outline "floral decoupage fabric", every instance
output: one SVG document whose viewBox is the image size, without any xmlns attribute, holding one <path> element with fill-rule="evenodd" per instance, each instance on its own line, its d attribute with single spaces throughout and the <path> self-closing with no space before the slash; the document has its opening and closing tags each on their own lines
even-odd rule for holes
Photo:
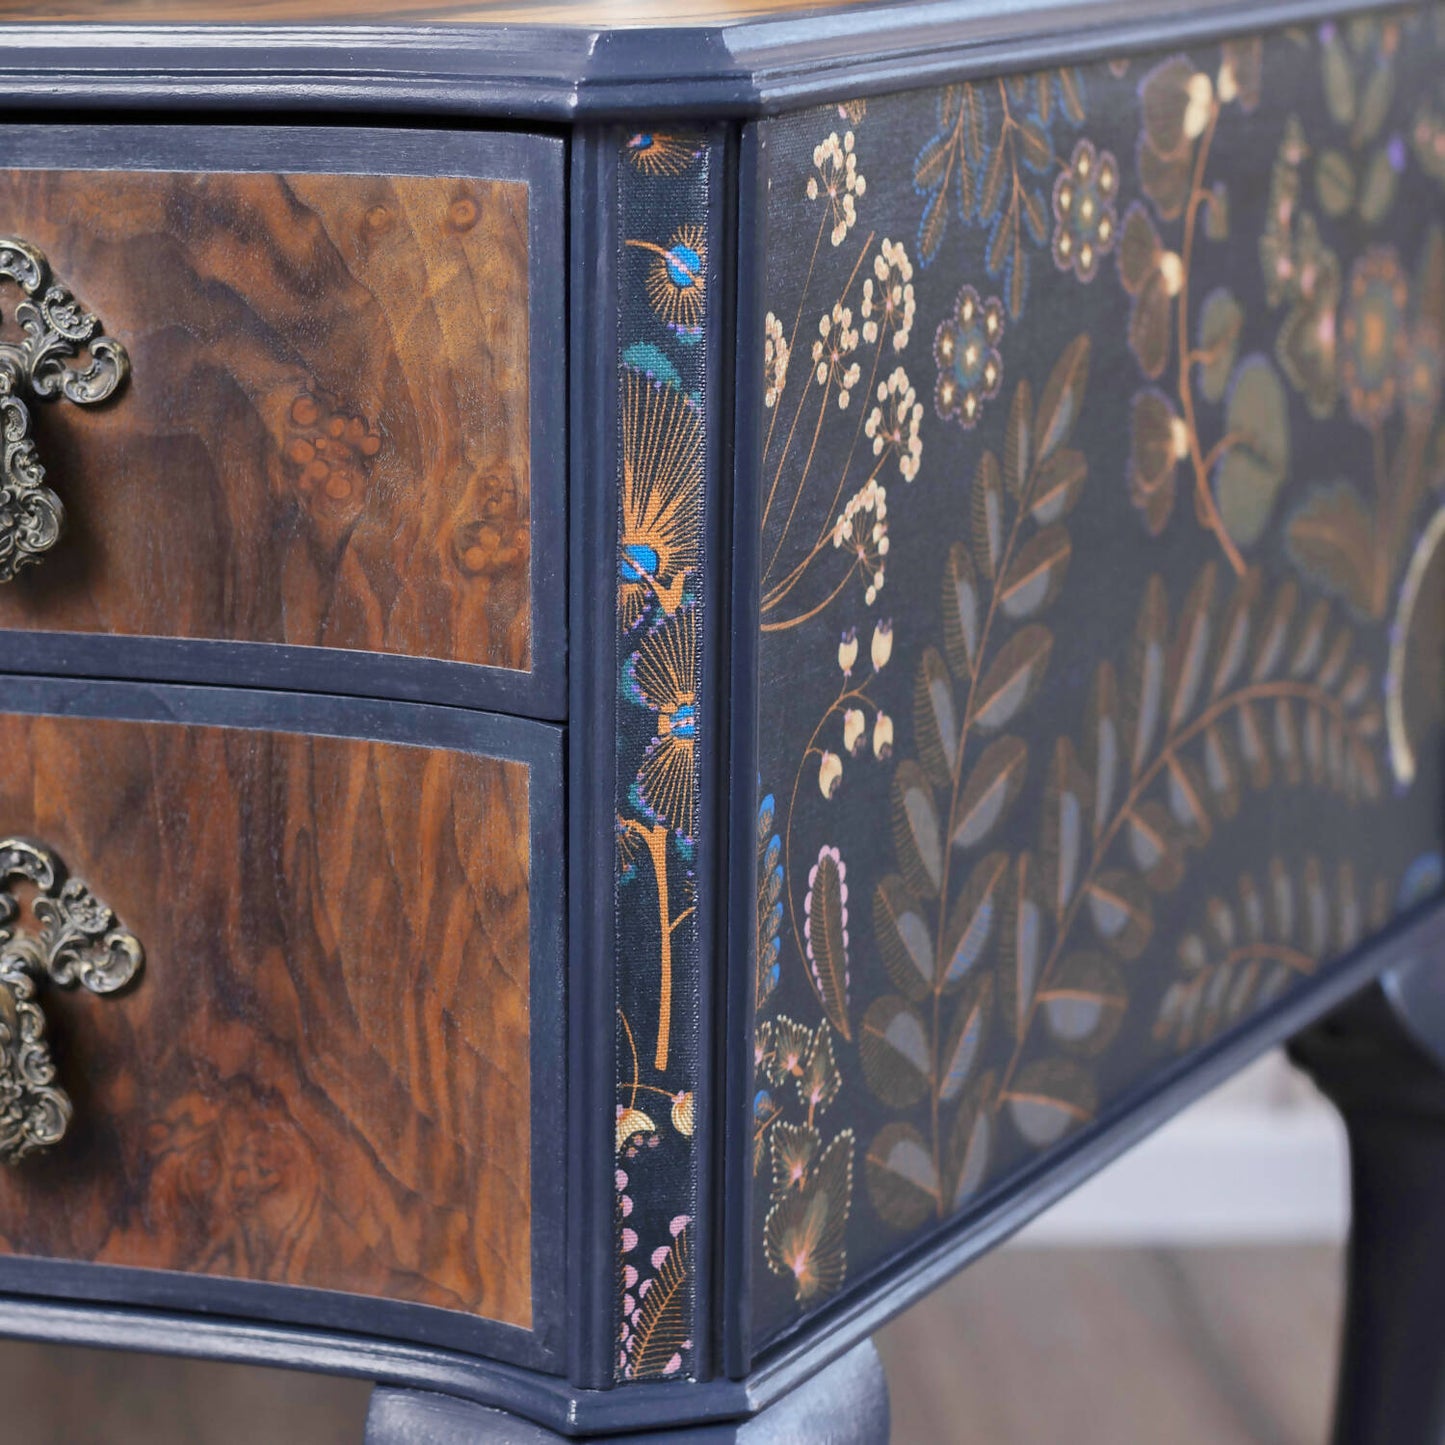
<svg viewBox="0 0 1445 1445">
<path fill-rule="evenodd" d="M 619 1380 L 683 1378 L 692 1373 L 695 1297 L 693 1226 L 697 1188 L 695 1105 L 698 1058 L 699 939 L 697 926 L 698 750 L 702 680 L 700 636 L 706 389 L 704 336 L 710 313 L 706 282 L 711 157 L 704 135 L 639 133 L 626 138 L 619 170 L 619 476 L 616 864 L 616 1183 L 618 1338 L 615 1374 Z"/>
<path fill-rule="evenodd" d="M 1174 1061 L 1246 1019 L 1440 888 L 1444 633 L 1445 25 L 1432 9 L 1391 13 L 1165 53 L 821 108 L 763 123 L 767 223 L 762 422 L 754 1113 L 754 1346 L 761 1347 L 912 1243 L 994 1198 L 1024 1166 Z"/>
</svg>

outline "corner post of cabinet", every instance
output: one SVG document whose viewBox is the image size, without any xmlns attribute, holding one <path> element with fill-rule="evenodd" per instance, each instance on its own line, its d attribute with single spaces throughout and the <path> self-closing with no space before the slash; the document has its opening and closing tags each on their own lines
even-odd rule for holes
<svg viewBox="0 0 1445 1445">
<path fill-rule="evenodd" d="M 710 1297 L 717 1237 L 713 1203 L 716 1148 L 714 986 L 726 863 L 727 657 L 728 500 L 722 480 L 730 453 L 733 217 L 728 196 L 735 140 L 727 127 L 683 123 L 655 133 L 642 125 L 578 130 L 573 160 L 573 677 L 572 682 L 574 918 L 574 1268 L 579 1309 L 573 1345 L 577 1382 L 590 1387 L 704 1380 L 716 1372 Z"/>
<path fill-rule="evenodd" d="M 765 247 L 766 144 L 762 127 L 753 121 L 741 128 L 735 164 L 735 304 L 732 329 L 734 383 L 731 468 L 730 685 L 727 918 L 723 951 L 727 1057 L 720 1063 L 724 1218 L 722 1231 L 720 1313 L 723 1370 L 734 1379 L 745 1376 L 751 1364 L 749 1319 L 752 1271 L 752 1113 L 756 946 L 757 718 L 759 571 L 758 548 L 763 421 L 761 357 Z"/>
<path fill-rule="evenodd" d="M 617 342 L 616 290 L 618 148 L 604 129 L 578 128 L 570 141 L 568 198 L 569 636 L 568 822 L 569 848 L 567 1005 L 568 1193 L 567 1257 L 570 1377 L 579 1387 L 606 1388 L 613 1380 L 615 1291 L 610 1263 L 615 1254 L 613 1128 L 615 954 L 613 920 L 614 876 L 615 706 L 617 666 L 615 541 L 619 485 L 617 408 L 607 403 L 615 393 Z"/>
</svg>

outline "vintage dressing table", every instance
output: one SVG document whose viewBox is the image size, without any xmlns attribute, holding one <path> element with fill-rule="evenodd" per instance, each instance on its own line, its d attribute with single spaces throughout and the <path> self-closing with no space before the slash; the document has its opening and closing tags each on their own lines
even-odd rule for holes
<svg viewBox="0 0 1445 1445">
<path fill-rule="evenodd" d="M 888 1403 L 869 1333 L 1228 1073 L 1287 1038 L 1351 1128 L 1356 1213 L 1338 1440 L 1412 1445 L 1445 1427 L 1445 912 L 1445 8 L 1308 0 L 911 0 L 803 9 L 782 0 L 471 0 L 3 0 L 0 4 L 0 1172 L 0 1332 L 23 1337 L 290 1365 L 375 1380 L 367 1440 L 884 1440 Z"/>
</svg>

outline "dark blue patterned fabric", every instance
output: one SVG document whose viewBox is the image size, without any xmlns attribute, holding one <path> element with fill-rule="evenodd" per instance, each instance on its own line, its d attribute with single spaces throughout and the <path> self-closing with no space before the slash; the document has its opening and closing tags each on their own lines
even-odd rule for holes
<svg viewBox="0 0 1445 1445">
<path fill-rule="evenodd" d="M 703 339 L 710 312 L 705 280 L 710 158 L 701 135 L 639 133 L 626 140 L 620 182 L 620 407 L 619 630 L 616 945 L 618 987 L 617 1180 L 619 1296 L 617 1378 L 628 1380 L 685 1376 L 692 1372 L 695 1293 L 692 1238 L 697 1184 L 694 1105 L 698 1065 L 698 935 L 696 927 L 702 534 L 707 393 Z"/>
<path fill-rule="evenodd" d="M 763 1345 L 950 1221 L 979 1211 L 1031 1165 L 1172 1064 L 1264 1008 L 1440 887 L 1445 441 L 1440 405 L 1445 353 L 1445 143 L 1441 11 L 1431 8 L 1082 67 L 830 106 L 765 122 L 766 316 L 749 319 L 765 377 L 761 514 L 753 1254 L 754 1345 Z"/>
</svg>

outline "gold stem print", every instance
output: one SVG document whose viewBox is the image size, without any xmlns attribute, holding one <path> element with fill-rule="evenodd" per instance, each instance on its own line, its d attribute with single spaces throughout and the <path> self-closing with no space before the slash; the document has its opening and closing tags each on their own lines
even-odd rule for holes
<svg viewBox="0 0 1445 1445">
<path fill-rule="evenodd" d="M 673 987 L 673 958 L 672 941 L 674 931 L 694 910 L 690 907 L 673 916 L 671 912 L 667 865 L 668 828 L 660 824 L 646 827 L 630 817 L 619 821 L 630 832 L 642 840 L 651 861 L 655 880 L 659 917 L 659 939 L 660 945 L 657 1036 L 653 1063 L 658 1072 L 664 1072 L 668 1064 L 670 1045 Z"/>
</svg>

